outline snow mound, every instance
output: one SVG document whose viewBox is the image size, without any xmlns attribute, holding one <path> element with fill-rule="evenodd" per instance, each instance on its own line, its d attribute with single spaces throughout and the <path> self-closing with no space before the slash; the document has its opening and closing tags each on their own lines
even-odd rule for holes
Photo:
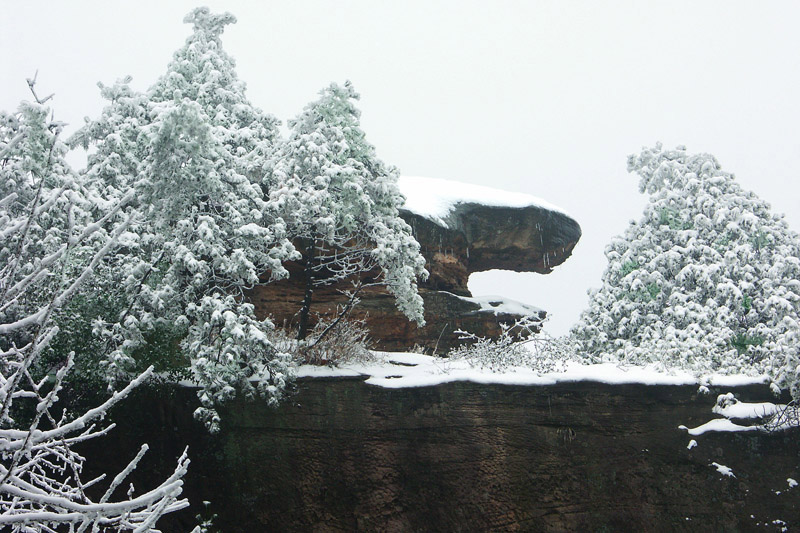
<svg viewBox="0 0 800 533">
<path fill-rule="evenodd" d="M 301 365 L 298 369 L 295 375 L 298 378 L 322 378 L 345 377 L 356 377 L 361 376 L 361 373 L 351 369 L 335 367 L 310 365 Z"/>
<path fill-rule="evenodd" d="M 435 178 L 407 176 L 400 176 L 398 183 L 401 192 L 406 198 L 404 209 L 431 220 L 444 227 L 449 227 L 445 219 L 457 204 L 473 203 L 482 205 L 518 208 L 534 206 L 568 215 L 563 209 L 534 196 L 522 193 L 505 191 L 488 187 Z"/>
<path fill-rule="evenodd" d="M 698 436 L 708 432 L 736 432 L 755 431 L 759 429 L 757 426 L 744 426 L 736 424 L 726 418 L 720 418 L 716 419 L 713 419 L 695 428 L 688 428 L 685 426 L 679 426 L 679 429 L 686 430 L 689 435 Z"/>
<path fill-rule="evenodd" d="M 736 477 L 733 472 L 731 468 L 721 464 L 714 462 L 712 462 L 710 466 L 714 466 L 720 474 L 731 477 Z"/>
<path fill-rule="evenodd" d="M 716 404 L 712 409 L 713 413 L 726 417 L 713 419 L 695 428 L 689 428 L 682 425 L 678 428 L 687 431 L 689 435 L 696 436 L 709 432 L 738 432 L 762 430 L 767 431 L 777 431 L 797 426 L 797 416 L 792 412 L 787 411 L 788 405 L 765 402 L 751 403 L 738 401 L 732 393 L 729 392 L 718 396 Z M 756 419 L 765 420 L 764 424 L 752 425 L 740 425 L 730 421 L 733 419 Z"/>
<path fill-rule="evenodd" d="M 742 419 L 765 418 L 776 413 L 780 409 L 785 407 L 769 402 L 751 403 L 743 402 L 739 402 L 731 392 L 718 397 L 717 403 L 712 409 L 713 413 L 722 415 L 726 418 L 738 418 Z"/>
<path fill-rule="evenodd" d="M 543 310 L 534 306 L 513 300 L 500 296 L 491 295 L 487 296 L 469 297 L 454 295 L 462 300 L 474 303 L 481 306 L 480 313 L 487 312 L 495 314 L 510 314 L 526 316 L 532 315 L 536 316 L 543 312 Z"/>
</svg>

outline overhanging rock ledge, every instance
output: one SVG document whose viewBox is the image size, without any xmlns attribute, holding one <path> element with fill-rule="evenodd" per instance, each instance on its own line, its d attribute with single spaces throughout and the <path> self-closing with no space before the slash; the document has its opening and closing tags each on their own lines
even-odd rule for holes
<svg viewBox="0 0 800 533">
<path fill-rule="evenodd" d="M 512 323 L 523 314 L 535 313 L 544 318 L 545 312 L 532 306 L 492 297 L 473 299 L 468 287 L 469 274 L 496 269 L 547 274 L 570 256 L 581 235 L 580 225 L 562 210 L 532 196 L 437 179 L 401 177 L 400 187 L 407 200 L 399 214 L 411 227 L 420 246 L 430 275 L 427 281 L 420 283 L 419 291 L 425 303 L 425 326 L 417 327 L 396 310 L 392 296 L 379 288 L 362 291 L 359 305 L 353 310 L 353 317 L 366 319 L 377 349 L 404 350 L 417 346 L 442 354 L 459 342 L 456 329 L 467 330 L 482 336 L 495 336 L 501 332 L 500 323 Z M 290 279 L 255 288 L 251 297 L 259 316 L 271 315 L 277 324 L 293 324 L 303 296 L 299 275 L 290 267 Z M 335 312 L 336 306 L 345 302 L 334 286 L 315 290 L 312 313 L 322 315 Z"/>
</svg>

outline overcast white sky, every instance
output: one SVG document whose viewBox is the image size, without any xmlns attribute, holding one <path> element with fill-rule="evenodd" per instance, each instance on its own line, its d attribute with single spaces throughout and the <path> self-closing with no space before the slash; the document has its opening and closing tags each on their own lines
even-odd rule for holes
<svg viewBox="0 0 800 533">
<path fill-rule="evenodd" d="M 641 2 L 386 1 L 152 2 L 57 2 L 0 0 L 0 108 L 11 109 L 28 96 L 25 79 L 39 69 L 39 91 L 56 93 L 56 116 L 77 128 L 85 116 L 96 116 L 103 105 L 96 84 L 132 74 L 136 88 L 144 89 L 158 77 L 191 29 L 181 18 L 197 4 L 234 13 L 240 20 L 223 34 L 226 50 L 234 56 L 252 102 L 286 122 L 330 82 L 350 79 L 361 94 L 362 124 L 380 157 L 406 174 L 453 179 L 533 194 L 565 208 L 583 227 L 583 238 L 568 261 L 549 276 L 493 272 L 474 276 L 469 285 L 475 294 L 501 294 L 545 308 L 551 313 L 550 332 L 566 332 L 587 302 L 586 290 L 599 285 L 606 243 L 640 213 L 646 199 L 637 193 L 637 179 L 625 172 L 626 155 L 661 140 L 669 147 L 684 143 L 690 150 L 711 152 L 748 187 L 785 214 L 794 230 L 800 230 L 800 76 L 800 2 Z"/>
</svg>

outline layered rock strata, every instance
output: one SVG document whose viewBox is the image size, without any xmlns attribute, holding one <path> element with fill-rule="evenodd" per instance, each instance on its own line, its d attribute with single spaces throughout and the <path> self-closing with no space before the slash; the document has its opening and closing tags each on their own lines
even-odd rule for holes
<svg viewBox="0 0 800 533">
<path fill-rule="evenodd" d="M 173 472 L 176 457 L 188 446 L 191 461 L 184 492 L 192 507 L 167 516 L 158 526 L 163 531 L 188 531 L 197 524 L 196 515 L 218 515 L 213 527 L 231 533 L 261 531 L 544 531 L 643 531 L 796 531 L 800 531 L 800 498 L 786 478 L 800 480 L 800 442 L 796 430 L 772 434 L 756 431 L 689 436 L 679 425 L 694 427 L 708 422 L 716 395 L 731 391 L 745 402 L 778 402 L 766 385 L 732 388 L 711 387 L 711 395 L 699 394 L 696 386 L 607 385 L 582 381 L 530 387 L 457 382 L 431 387 L 388 389 L 367 385 L 360 378 L 300 380 L 296 392 L 274 409 L 261 400 L 235 401 L 222 407 L 222 432 L 211 436 L 191 415 L 198 404 L 194 389 L 140 389 L 110 413 L 117 429 L 82 446 L 89 460 L 85 477 L 122 470 L 144 441 L 152 447 L 130 479 L 137 489 L 150 487 Z M 719 473 L 714 463 L 732 468 L 735 478 Z"/>
</svg>

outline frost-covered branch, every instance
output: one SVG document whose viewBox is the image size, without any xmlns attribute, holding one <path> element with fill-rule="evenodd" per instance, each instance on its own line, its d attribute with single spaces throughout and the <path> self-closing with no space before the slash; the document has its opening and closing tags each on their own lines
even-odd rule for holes
<svg viewBox="0 0 800 533">
<path fill-rule="evenodd" d="M 453 349 L 448 354 L 449 358 L 467 360 L 472 366 L 488 369 L 495 372 L 504 372 L 516 367 L 531 368 L 541 373 L 550 372 L 557 369 L 566 362 L 575 358 L 565 340 L 551 337 L 541 331 L 543 320 L 537 315 L 530 315 L 519 318 L 512 324 L 501 323 L 501 334 L 496 337 L 486 337 L 462 330 L 455 331 L 464 343 Z"/>
<path fill-rule="evenodd" d="M 81 481 L 85 458 L 72 448 L 75 444 L 103 436 L 112 426 L 97 429 L 96 423 L 151 374 L 152 368 L 135 379 L 98 406 L 81 413 L 53 415 L 66 377 L 73 367 L 72 353 L 55 373 L 34 379 L 34 367 L 60 330 L 53 318 L 87 283 L 103 260 L 116 248 L 130 224 L 130 217 L 114 222 L 129 198 L 123 198 L 107 215 L 94 222 L 75 200 L 81 192 L 74 186 L 74 177 L 63 159 L 63 148 L 56 136 L 61 127 L 50 127 L 41 98 L 38 105 L 22 105 L 12 128 L 0 129 L 0 146 L 6 159 L 0 173 L 0 233 L 7 238 L 0 245 L 0 257 L 6 265 L 0 271 L 0 402 L 0 523 L 14 531 L 95 531 L 111 527 L 117 530 L 150 531 L 163 514 L 184 508 L 189 503 L 179 498 L 189 461 L 185 453 L 178 460 L 174 473 L 151 490 L 125 499 L 113 499 L 114 489 L 137 465 L 142 453 L 116 478 L 103 496 L 96 500 L 91 493 L 104 477 Z"/>
<path fill-rule="evenodd" d="M 337 315 L 333 320 L 326 324 L 320 333 L 314 337 L 313 341 L 308 345 L 312 348 L 323 342 L 326 337 L 346 318 L 359 301 L 358 294 L 362 289 L 371 286 L 376 286 L 380 283 L 365 283 L 359 280 L 353 290 L 343 292 L 348 299 L 347 303 L 343 306 L 341 306 Z"/>
</svg>

